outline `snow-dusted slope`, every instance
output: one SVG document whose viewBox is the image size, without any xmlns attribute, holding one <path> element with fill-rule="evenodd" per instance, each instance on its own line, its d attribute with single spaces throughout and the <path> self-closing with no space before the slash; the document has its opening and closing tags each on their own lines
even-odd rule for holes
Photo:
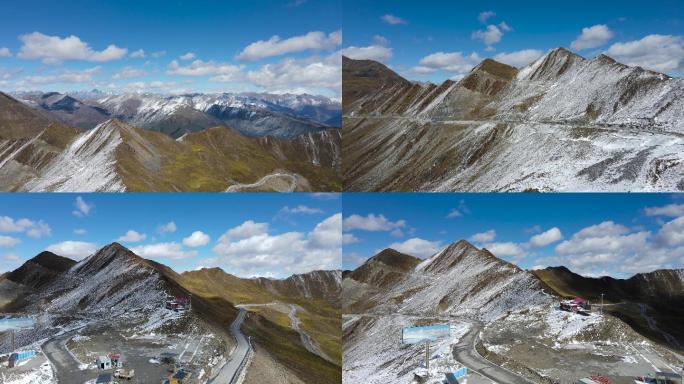
<svg viewBox="0 0 684 384">
<path fill-rule="evenodd" d="M 674 191 L 684 188 L 684 79 L 621 64 L 604 55 L 588 60 L 563 49 L 556 49 L 521 70 L 488 59 L 473 69 L 471 73 L 457 83 L 450 81 L 423 91 L 405 83 L 394 83 L 357 97 L 345 111 L 344 171 L 345 190 L 356 191 L 383 190 L 474 191 Z"/>
</svg>

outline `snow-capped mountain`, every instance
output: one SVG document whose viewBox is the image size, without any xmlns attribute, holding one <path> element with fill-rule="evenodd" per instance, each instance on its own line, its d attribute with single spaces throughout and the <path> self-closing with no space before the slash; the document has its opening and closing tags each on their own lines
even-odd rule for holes
<svg viewBox="0 0 684 384">
<path fill-rule="evenodd" d="M 243 93 L 165 95 L 132 93 L 122 94 L 108 94 L 96 91 L 69 94 L 29 92 L 15 95 L 30 106 L 63 123 L 85 129 L 89 129 L 111 118 L 116 118 L 138 127 L 162 132 L 176 139 L 189 132 L 194 132 L 221 125 L 226 125 L 248 136 L 272 136 L 280 138 L 293 138 L 305 133 L 317 132 L 330 128 L 339 127 L 341 123 L 341 107 L 339 103 L 322 96 L 306 95 Z"/>
<path fill-rule="evenodd" d="M 176 140 L 162 133 L 138 128 L 117 119 L 110 119 L 85 132 L 48 120 L 40 113 L 11 98 L 0 95 L 0 190 L 19 191 L 224 191 L 230 188 L 241 190 L 313 190 L 332 191 L 340 189 L 339 174 L 341 133 L 335 128 L 300 135 L 290 139 L 247 136 L 224 126 L 189 133 Z M 285 180 L 287 185 L 278 182 L 278 178 Z"/>
<path fill-rule="evenodd" d="M 527 190 L 552 191 L 672 191 L 684 188 L 684 143 L 680 135 L 684 132 L 684 80 L 640 68 L 623 65 L 604 55 L 588 60 L 559 47 L 521 70 L 487 58 L 458 82 L 448 80 L 440 85 L 410 83 L 378 63 L 345 59 L 344 82 L 353 88 L 345 91 L 346 137 L 344 152 L 348 161 L 344 171 L 345 189 L 352 190 L 520 191 Z"/>
</svg>

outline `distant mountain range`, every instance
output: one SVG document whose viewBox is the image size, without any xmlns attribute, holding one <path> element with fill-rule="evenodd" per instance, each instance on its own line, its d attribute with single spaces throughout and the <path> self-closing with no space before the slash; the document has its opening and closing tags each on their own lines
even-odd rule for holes
<svg viewBox="0 0 684 384">
<path fill-rule="evenodd" d="M 228 274 L 217 268 L 200 270 L 179 274 L 162 264 L 142 258 L 118 243 L 111 243 L 90 256 L 78 262 L 44 251 L 13 271 L 0 276 L 0 313 L 46 314 L 49 321 L 55 321 L 65 328 L 71 322 L 115 316 L 133 311 L 150 314 L 162 308 L 168 295 L 192 295 L 192 312 L 198 319 L 228 333 L 228 326 L 238 313 L 236 305 L 246 303 L 270 303 L 276 301 L 297 304 L 302 308 L 302 328 L 331 355 L 340 356 L 340 330 L 339 301 L 341 271 L 317 271 L 293 276 L 287 279 L 244 279 Z M 299 335 L 286 324 L 274 322 L 276 318 L 270 313 L 250 312 L 242 327 L 243 331 L 284 366 L 304 382 L 339 383 L 341 360 L 335 365 L 307 351 L 301 343 Z M 37 341 L 24 338 L 36 337 L 34 333 L 18 334 L 18 343 L 29 343 Z M 54 327 L 53 332 L 57 332 L 61 328 Z M 41 338 L 51 336 L 40 333 Z"/>
<path fill-rule="evenodd" d="M 339 128 L 319 129 L 287 138 L 268 136 L 249 136 L 223 125 L 187 133 L 175 140 L 166 134 L 136 127 L 115 118 L 110 118 L 86 130 L 55 121 L 55 115 L 50 115 L 48 109 L 32 108 L 10 96 L 0 93 L 0 191 L 63 191 L 76 192 L 109 191 L 338 191 L 341 186 L 339 171 L 341 161 L 340 148 L 341 135 Z M 102 111 L 77 101 L 69 96 L 53 94 L 43 99 L 45 107 L 71 117 L 78 116 L 80 122 Z M 75 113 L 66 113 L 73 108 Z"/>
<path fill-rule="evenodd" d="M 166 95 L 133 93 L 125 94 L 106 94 L 95 90 L 90 92 L 80 92 L 71 94 L 32 92 L 16 93 L 14 96 L 31 107 L 43 113 L 47 118 L 82 129 L 90 129 L 109 119 L 116 118 L 137 127 L 162 132 L 174 138 L 220 125 L 227 125 L 245 135 L 258 137 L 267 135 L 280 138 L 293 138 L 302 134 L 317 132 L 330 128 L 341 127 L 341 107 L 339 103 L 322 96 L 307 95 L 243 93 Z"/>
<path fill-rule="evenodd" d="M 684 133 L 684 80 L 640 68 L 623 65 L 602 54 L 590 60 L 558 47 L 521 70 L 487 58 L 459 81 L 448 80 L 439 85 L 409 82 L 379 62 L 343 58 L 344 143 L 345 166 L 343 172 L 345 191 L 399 191 L 412 190 L 435 191 L 667 191 L 684 190 L 684 144 L 680 136 Z"/>
</svg>

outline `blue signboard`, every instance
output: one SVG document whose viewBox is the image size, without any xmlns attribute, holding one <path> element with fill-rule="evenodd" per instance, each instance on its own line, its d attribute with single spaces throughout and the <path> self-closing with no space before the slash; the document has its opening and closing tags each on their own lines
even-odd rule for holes
<svg viewBox="0 0 684 384">
<path fill-rule="evenodd" d="M 14 331 L 24 329 L 33 328 L 35 323 L 35 318 L 28 316 L 22 317 L 0 318 L 0 332 Z"/>
<path fill-rule="evenodd" d="M 446 375 L 446 379 L 447 383 L 452 384 L 457 384 L 459 383 L 458 379 L 462 378 L 467 376 L 467 369 L 468 368 L 464 367 L 459 369 L 454 372 L 448 373 Z"/>
<path fill-rule="evenodd" d="M 450 324 L 436 324 L 436 325 L 402 328 L 402 342 L 405 344 L 413 344 L 433 341 L 450 337 Z"/>
</svg>

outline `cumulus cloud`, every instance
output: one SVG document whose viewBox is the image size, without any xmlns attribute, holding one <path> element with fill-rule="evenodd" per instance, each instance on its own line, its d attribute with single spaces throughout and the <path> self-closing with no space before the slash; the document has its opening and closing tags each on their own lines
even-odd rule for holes
<svg viewBox="0 0 684 384">
<path fill-rule="evenodd" d="M 497 242 L 493 243 L 488 243 L 483 246 L 497 257 L 510 257 L 516 259 L 518 259 L 525 256 L 525 250 L 520 244 L 512 242 Z"/>
<path fill-rule="evenodd" d="M 664 246 L 676 246 L 684 244 L 684 215 L 669 222 L 663 224 L 657 233 L 655 238 L 655 242 L 659 245 Z"/>
<path fill-rule="evenodd" d="M 461 217 L 465 214 L 469 213 L 470 211 L 466 204 L 464 200 L 460 200 L 458 207 L 453 209 L 447 214 L 446 218 L 457 218 Z"/>
<path fill-rule="evenodd" d="M 86 229 L 79 228 L 81 229 L 75 229 L 73 232 L 74 234 L 79 235 L 85 235 L 87 233 Z"/>
<path fill-rule="evenodd" d="M 498 61 L 512 66 L 519 67 L 523 67 L 535 61 L 539 58 L 544 54 L 542 51 L 534 49 L 526 49 L 524 50 L 517 51 L 506 53 L 500 53 L 494 56 L 493 58 Z"/>
<path fill-rule="evenodd" d="M 403 253 L 421 258 L 425 258 L 433 255 L 440 251 L 442 247 L 441 241 L 431 241 L 415 237 L 406 240 L 403 242 L 396 242 L 389 245 L 389 247 Z"/>
<path fill-rule="evenodd" d="M 167 74 L 173 75 L 192 76 L 213 76 L 212 80 L 228 82 L 241 80 L 242 75 L 242 68 L 243 67 L 227 63 L 223 63 L 212 61 L 205 62 L 201 60 L 196 60 L 186 66 L 181 66 L 175 59 L 168 65 Z"/>
<path fill-rule="evenodd" d="M 0 58 L 12 57 L 12 53 L 11 52 L 8 48 L 4 47 L 0 47 Z"/>
<path fill-rule="evenodd" d="M 381 20 L 386 23 L 392 25 L 408 24 L 408 21 L 400 17 L 390 14 L 386 14 L 382 16 L 381 15 Z"/>
<path fill-rule="evenodd" d="M 13 237 L 0 235 L 0 247 L 4 247 L 11 248 L 21 243 L 21 239 Z"/>
<path fill-rule="evenodd" d="M 158 232 L 162 234 L 175 232 L 177 229 L 176 223 L 172 221 L 165 224 L 160 225 L 158 228 Z"/>
<path fill-rule="evenodd" d="M 269 40 L 261 40 L 250 44 L 246 47 L 235 57 L 241 61 L 255 61 L 270 57 L 311 50 L 317 51 L 331 49 L 342 43 L 342 31 L 338 30 L 327 34 L 320 31 L 313 31 L 303 35 L 282 39 L 276 35 L 272 36 Z"/>
<path fill-rule="evenodd" d="M 57 64 L 69 60 L 78 60 L 98 62 L 102 62 L 120 59 L 126 55 L 129 50 L 114 45 L 110 45 L 102 51 L 93 50 L 89 45 L 76 36 L 72 35 L 64 38 L 57 36 L 49 36 L 36 31 L 32 33 L 19 36 L 22 45 L 17 56 L 23 59 L 39 59 L 46 64 Z"/>
<path fill-rule="evenodd" d="M 539 248 L 561 240 L 563 237 L 561 232 L 559 228 L 554 227 L 546 231 L 531 237 L 529 242 L 529 246 L 533 248 Z"/>
<path fill-rule="evenodd" d="M 140 49 L 130 53 L 129 57 L 134 58 L 145 58 L 146 56 L 146 55 L 143 49 Z"/>
<path fill-rule="evenodd" d="M 493 45 L 501 41 L 502 36 L 503 38 L 504 32 L 498 26 L 494 25 L 488 25 L 485 30 L 478 30 L 472 33 L 472 39 L 482 40 L 486 45 L 488 50 L 493 50 Z M 506 23 L 505 25 L 506 29 L 510 30 L 510 28 Z"/>
<path fill-rule="evenodd" d="M 356 237 L 352 234 L 348 233 L 344 233 L 342 236 L 342 242 L 344 245 L 357 243 L 360 242 L 360 239 Z"/>
<path fill-rule="evenodd" d="M 616 43 L 610 46 L 606 53 L 610 56 L 621 62 L 631 66 L 637 66 L 661 72 L 678 71 L 684 70 L 684 37 L 680 36 L 652 34 L 645 37 L 639 40 L 622 43 Z"/>
<path fill-rule="evenodd" d="M 338 213 L 317 224 L 314 229 L 307 233 L 299 232 L 289 232 L 278 234 L 270 234 L 266 223 L 256 223 L 249 221 L 227 231 L 220 238 L 212 250 L 220 257 L 220 262 L 230 267 L 232 271 L 243 276 L 262 276 L 268 273 L 274 273 L 281 275 L 306 272 L 318 269 L 339 269 L 341 261 L 342 231 L 342 215 Z"/>
<path fill-rule="evenodd" d="M 648 207 L 644 209 L 644 213 L 648 216 L 668 216 L 673 217 L 684 216 L 684 204 L 668 204 L 668 205 L 657 207 Z"/>
<path fill-rule="evenodd" d="M 247 79 L 256 85 L 272 92 L 311 93 L 319 93 L 317 89 L 325 88 L 337 94 L 341 93 L 341 56 L 337 54 L 326 58 L 312 57 L 302 59 L 286 58 L 274 63 L 269 63 L 247 73 Z"/>
<path fill-rule="evenodd" d="M 186 60 L 184 61 L 191 60 L 192 60 L 196 58 L 196 56 L 195 54 L 191 52 L 187 52 L 187 53 L 179 57 L 180 60 Z"/>
<path fill-rule="evenodd" d="M 32 84 L 42 84 L 65 83 L 88 83 L 93 81 L 93 75 L 100 73 L 101 69 L 100 65 L 95 67 L 82 70 L 65 70 L 55 75 L 35 76 L 30 76 L 26 77 L 25 82 Z"/>
<path fill-rule="evenodd" d="M 146 71 L 142 69 L 138 69 L 128 66 L 126 66 L 111 77 L 116 80 L 121 79 L 140 77 L 146 76 L 147 72 Z"/>
<path fill-rule="evenodd" d="M 201 231 L 194 231 L 191 235 L 183 239 L 182 242 L 185 246 L 192 247 L 196 247 L 203 246 L 208 244 L 210 240 L 210 236 Z"/>
<path fill-rule="evenodd" d="M 144 234 L 138 232 L 134 230 L 128 230 L 125 235 L 122 236 L 117 239 L 117 241 L 124 242 L 139 242 L 144 240 L 148 237 Z"/>
<path fill-rule="evenodd" d="M 76 260 L 80 260 L 95 253 L 98 249 L 96 244 L 88 242 L 74 241 L 66 241 L 50 245 L 45 249 L 48 251 L 57 254 L 57 255 L 67 257 Z"/>
<path fill-rule="evenodd" d="M 392 58 L 393 54 L 393 49 L 379 44 L 373 44 L 365 47 L 351 46 L 345 48 L 341 50 L 342 55 L 346 56 L 352 59 L 361 60 L 372 60 L 380 62 L 386 62 Z"/>
<path fill-rule="evenodd" d="M 496 13 L 492 11 L 484 11 L 479 14 L 478 19 L 481 23 L 486 24 L 488 19 L 492 17 L 496 16 Z"/>
<path fill-rule="evenodd" d="M 305 205 L 300 205 L 291 208 L 288 206 L 283 207 L 278 213 L 285 214 L 303 214 L 308 215 L 315 214 L 319 214 L 324 213 L 322 209 L 309 207 Z"/>
<path fill-rule="evenodd" d="M 472 235 L 469 239 L 471 241 L 481 243 L 485 243 L 492 242 L 496 236 L 496 231 L 494 230 L 490 230 Z"/>
<path fill-rule="evenodd" d="M 31 220 L 24 218 L 16 220 L 7 216 L 0 216 L 0 232 L 19 233 L 24 233 L 28 236 L 35 239 L 51 235 L 51 229 L 48 224 L 41 220 L 37 221 Z"/>
<path fill-rule="evenodd" d="M 72 214 L 77 217 L 84 217 L 88 216 L 95 207 L 95 204 L 86 202 L 81 196 L 77 196 L 74 204 L 75 210 L 72 211 Z"/>
<path fill-rule="evenodd" d="M 157 243 L 138 246 L 131 249 L 134 253 L 145 258 L 149 258 L 153 259 L 158 258 L 165 258 L 175 260 L 179 260 L 197 256 L 197 251 L 188 251 L 184 250 L 182 245 L 176 242 L 166 242 L 164 243 Z"/>
<path fill-rule="evenodd" d="M 476 65 L 482 61 L 482 57 L 475 53 L 474 52 L 469 55 L 465 55 L 461 52 L 437 52 L 422 58 L 419 62 L 419 66 L 412 68 L 411 71 L 415 73 L 431 73 L 440 70 L 461 74 L 468 72 Z"/>
<path fill-rule="evenodd" d="M 603 45 L 613 38 L 614 34 L 605 24 L 582 28 L 582 33 L 570 44 L 572 49 L 579 50 L 595 48 Z"/>
<path fill-rule="evenodd" d="M 343 224 L 345 231 L 359 230 L 366 231 L 376 232 L 380 231 L 389 232 L 399 228 L 404 228 L 406 224 L 405 220 L 399 220 L 395 222 L 390 221 L 382 214 L 378 215 L 371 213 L 366 216 L 361 216 L 357 214 L 354 214 L 344 219 Z"/>
</svg>

